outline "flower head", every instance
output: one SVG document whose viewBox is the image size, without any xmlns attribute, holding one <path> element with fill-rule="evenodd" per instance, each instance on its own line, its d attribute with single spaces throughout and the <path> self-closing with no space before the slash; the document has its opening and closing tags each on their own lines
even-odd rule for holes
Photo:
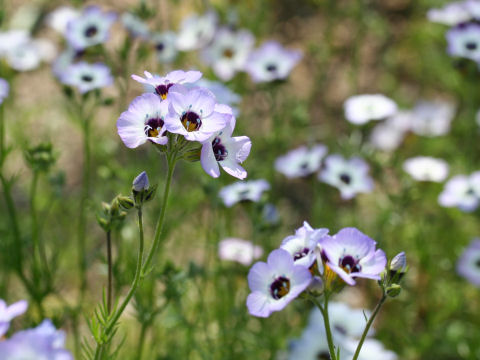
<svg viewBox="0 0 480 360">
<path fill-rule="evenodd" d="M 247 173 L 240 164 L 248 157 L 251 147 L 251 140 L 246 136 L 231 137 L 235 126 L 235 119 L 228 106 L 216 107 L 220 112 L 224 111 L 231 116 L 227 126 L 222 130 L 215 133 L 203 143 L 201 153 L 201 164 L 206 173 L 215 178 L 220 175 L 219 165 L 229 174 L 242 180 L 246 178 Z"/>
<path fill-rule="evenodd" d="M 471 16 L 468 11 L 463 0 L 446 4 L 443 8 L 436 8 L 430 9 L 427 13 L 427 17 L 429 21 L 446 25 L 453 26 L 470 20 Z"/>
<path fill-rule="evenodd" d="M 59 79 L 61 83 L 77 88 L 82 94 L 97 89 L 109 86 L 114 82 L 109 68 L 102 63 L 91 64 L 84 62 L 79 62 L 70 65 L 61 73 Z"/>
<path fill-rule="evenodd" d="M 380 274 L 385 268 L 387 260 L 384 252 L 380 249 L 376 250 L 376 242 L 355 228 L 344 228 L 335 235 L 324 239 L 321 244 L 323 252 L 327 259 L 326 264 L 348 284 L 351 285 L 356 285 L 354 278 L 359 277 L 380 280 Z"/>
<path fill-rule="evenodd" d="M 267 181 L 263 179 L 258 180 L 242 181 L 223 187 L 219 193 L 219 195 L 222 199 L 224 203 L 227 207 L 230 207 L 237 203 L 241 201 L 247 201 L 258 202 L 262 196 L 263 192 L 270 189 L 270 185 Z"/>
<path fill-rule="evenodd" d="M 228 28 L 220 28 L 216 33 L 212 43 L 202 51 L 203 59 L 207 64 L 212 66 L 214 72 L 221 80 L 226 81 L 231 80 L 237 71 L 243 70 L 249 54 L 254 45 L 254 37 L 249 31 L 243 30 L 235 32 Z"/>
<path fill-rule="evenodd" d="M 202 77 L 202 73 L 198 71 L 188 71 L 177 70 L 170 72 L 165 76 L 161 77 L 157 75 L 153 75 L 147 71 L 144 71 L 145 79 L 137 75 L 132 75 L 132 79 L 144 85 L 146 91 L 149 92 L 155 93 L 163 99 L 166 99 L 170 89 L 173 85 L 178 84 L 182 84 L 191 83 L 195 82 Z"/>
<path fill-rule="evenodd" d="M 219 242 L 219 248 L 218 252 L 220 259 L 225 260 L 234 261 L 247 266 L 251 264 L 253 260 L 257 259 L 263 255 L 263 250 L 260 246 L 255 245 L 248 241 L 236 238 L 227 238 Z"/>
<path fill-rule="evenodd" d="M 403 165 L 403 169 L 417 181 L 424 181 L 441 182 L 445 180 L 448 175 L 449 167 L 447 162 L 441 159 L 431 157 L 423 156 L 420 156 L 412 158 L 406 160 Z"/>
<path fill-rule="evenodd" d="M 464 250 L 457 263 L 457 272 L 466 279 L 473 284 L 478 287 L 480 287 L 480 239 L 476 238 L 477 239 L 473 239 L 469 246 Z"/>
<path fill-rule="evenodd" d="M 167 144 L 168 140 L 166 133 L 165 121 L 168 113 L 169 105 L 167 101 L 163 101 L 157 96 L 150 93 L 146 93 L 133 100 L 127 111 L 123 112 L 117 121 L 118 134 L 126 146 L 130 148 L 135 148 L 147 141 L 147 140 L 157 144 L 163 145 Z"/>
<path fill-rule="evenodd" d="M 173 61 L 177 57 L 178 51 L 176 47 L 176 41 L 177 37 L 174 32 L 168 31 L 169 32 L 156 33 L 151 36 L 151 42 L 155 49 L 156 56 L 158 61 L 162 63 L 169 63 Z"/>
<path fill-rule="evenodd" d="M 311 281 L 312 277 L 307 267 L 299 265 L 295 265 L 293 259 L 289 253 L 282 249 L 278 249 L 271 252 L 268 258 L 267 263 L 263 262 L 257 262 L 250 270 L 248 277 L 248 281 L 251 292 L 247 299 L 247 306 L 251 315 L 262 317 L 268 317 L 273 312 L 281 310 L 307 288 Z"/>
<path fill-rule="evenodd" d="M 328 156 L 325 160 L 325 169 L 320 172 L 319 177 L 320 180 L 330 185 L 337 187 L 340 190 L 342 199 L 351 199 L 358 193 L 367 193 L 372 191 L 373 187 L 373 181 L 368 174 L 369 168 L 368 164 L 362 159 L 358 157 L 353 157 L 347 160 L 340 155 L 336 154 Z"/>
<path fill-rule="evenodd" d="M 468 176 L 464 175 L 457 175 L 450 179 L 446 184 L 443 191 L 439 196 L 438 201 L 441 206 L 448 207 L 457 207 L 461 210 L 467 212 L 473 211 L 478 207 L 480 200 L 480 170 Z"/>
<path fill-rule="evenodd" d="M 321 144 L 316 144 L 310 148 L 303 146 L 290 151 L 286 154 L 277 158 L 275 161 L 275 169 L 289 178 L 304 177 L 316 172 L 320 169 L 322 158 L 327 154 L 327 147 Z"/>
<path fill-rule="evenodd" d="M 215 12 L 212 11 L 200 16 L 195 14 L 184 19 L 181 24 L 177 39 L 177 48 L 182 51 L 187 51 L 199 49 L 210 43 L 214 36 L 218 19 Z"/>
<path fill-rule="evenodd" d="M 258 49 L 251 52 L 247 60 L 245 67 L 245 71 L 249 73 L 254 82 L 268 82 L 276 80 L 282 80 L 287 78 L 289 74 L 302 57 L 302 53 L 297 50 L 289 50 L 284 48 L 278 43 L 274 41 L 267 41 Z"/>
<path fill-rule="evenodd" d="M 419 101 L 411 112 L 412 119 L 411 120 L 411 129 L 415 134 L 429 137 L 445 135 L 450 131 L 450 126 L 455 113 L 455 106 L 448 102 L 436 100 L 438 101 Z"/>
<path fill-rule="evenodd" d="M 79 17 L 81 14 L 78 10 L 72 7 L 68 6 L 60 6 L 48 14 L 46 18 L 46 23 L 52 28 L 61 34 L 65 34 L 67 29 L 68 23 L 73 20 Z"/>
<path fill-rule="evenodd" d="M 0 79 L 0 104 L 2 104 L 5 98 L 8 97 L 10 88 L 9 84 L 5 79 L 1 78 Z"/>
<path fill-rule="evenodd" d="M 447 50 L 450 55 L 466 58 L 475 61 L 480 61 L 480 25 L 475 23 L 470 23 L 466 24 L 462 24 L 449 30 L 446 35 L 448 46 Z"/>
<path fill-rule="evenodd" d="M 23 314 L 27 310 L 28 306 L 27 301 L 21 300 L 8 306 L 4 300 L 0 299 L 0 339 L 8 331 L 10 324 L 11 320 L 16 317 Z"/>
<path fill-rule="evenodd" d="M 350 122 L 357 125 L 365 124 L 372 120 L 380 120 L 393 115 L 397 112 L 397 106 L 395 102 L 389 98 L 381 94 L 365 94 L 363 95 L 359 95 L 353 96 L 347 99 L 344 104 L 345 118 Z"/>
<path fill-rule="evenodd" d="M 104 12 L 97 6 L 89 6 L 84 9 L 81 15 L 68 22 L 65 36 L 70 45 L 77 50 L 82 50 L 88 47 L 104 43 L 108 40 L 110 28 L 117 18 L 116 14 L 112 12 Z"/>
</svg>

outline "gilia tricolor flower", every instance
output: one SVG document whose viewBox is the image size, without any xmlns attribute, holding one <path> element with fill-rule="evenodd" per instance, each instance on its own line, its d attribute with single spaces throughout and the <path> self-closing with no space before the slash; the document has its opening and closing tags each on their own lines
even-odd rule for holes
<svg viewBox="0 0 480 360">
<path fill-rule="evenodd" d="M 267 181 L 263 179 L 259 179 L 260 180 L 241 181 L 234 183 L 230 185 L 226 186 L 220 190 L 219 195 L 222 199 L 224 203 L 228 208 L 239 202 L 244 201 L 249 201 L 256 202 L 260 201 L 263 192 L 270 189 L 270 185 Z"/>
<path fill-rule="evenodd" d="M 23 314 L 28 309 L 28 304 L 26 300 L 21 300 L 8 306 L 4 300 L 0 299 L 0 338 L 2 338 L 4 334 L 6 334 L 9 328 L 11 321 L 16 317 Z"/>
<path fill-rule="evenodd" d="M 268 258 L 267 263 L 263 262 L 257 262 L 250 270 L 248 277 L 248 281 L 251 292 L 247 298 L 247 306 L 251 315 L 262 317 L 268 317 L 273 312 L 282 310 L 286 306 L 308 287 L 311 281 L 312 277 L 307 267 L 299 265 L 295 265 L 292 256 L 286 251 L 282 249 L 278 249 L 271 252 Z"/>
<path fill-rule="evenodd" d="M 457 263 L 457 272 L 475 286 L 480 287 L 480 239 L 476 238 L 477 239 L 473 239 L 469 246 L 464 250 Z"/>
<path fill-rule="evenodd" d="M 447 50 L 450 55 L 466 58 L 475 61 L 480 61 L 480 25 L 476 23 L 469 23 L 467 24 L 461 24 L 456 27 L 449 30 L 446 35 L 448 46 Z"/>
<path fill-rule="evenodd" d="M 220 259 L 225 260 L 234 261 L 246 266 L 250 265 L 253 261 L 253 260 L 257 259 L 263 255 L 263 249 L 260 247 L 248 241 L 242 239 L 234 238 L 227 238 L 219 242 L 219 247 L 218 252 Z"/>
<path fill-rule="evenodd" d="M 155 94 L 148 93 L 140 96 L 133 100 L 127 111 L 123 112 L 117 121 L 118 134 L 126 146 L 130 148 L 135 148 L 147 141 L 147 140 L 157 144 L 163 145 L 167 144 L 168 140 L 166 133 L 165 123 L 169 108 L 168 101 L 163 101 Z"/>
<path fill-rule="evenodd" d="M 214 134 L 203 143 L 201 153 L 201 164 L 206 173 L 215 178 L 220 177 L 220 172 L 219 165 L 229 174 L 240 179 L 245 179 L 247 175 L 247 171 L 239 164 L 246 160 L 250 152 L 251 144 L 249 137 L 243 136 L 232 137 L 236 121 L 229 107 L 224 105 L 217 105 L 215 110 L 231 115 L 228 125 L 222 130 Z"/>
<path fill-rule="evenodd" d="M 77 50 L 82 50 L 88 47 L 104 43 L 108 40 L 110 29 L 118 16 L 112 12 L 104 12 L 97 6 L 90 6 L 84 9 L 81 15 L 68 22 L 65 36 L 70 45 Z"/>
<path fill-rule="evenodd" d="M 350 122 L 357 125 L 361 125 L 367 123 L 372 120 L 380 120 L 391 116 L 395 114 L 397 110 L 397 106 L 395 102 L 389 98 L 381 94 L 365 94 L 363 95 L 359 95 L 353 96 L 347 99 L 344 104 L 345 118 Z"/>
<path fill-rule="evenodd" d="M 436 8 L 430 9 L 427 13 L 427 17 L 429 21 L 446 25 L 453 26 L 470 20 L 471 16 L 465 6 L 465 1 L 458 1 L 447 4 L 441 8 Z"/>
<path fill-rule="evenodd" d="M 449 167 L 447 162 L 441 159 L 425 156 L 420 156 L 408 159 L 403 163 L 403 169 L 413 178 L 418 181 L 424 181 L 441 182 L 445 180 L 448 175 Z"/>
<path fill-rule="evenodd" d="M 214 36 L 217 22 L 217 16 L 215 12 L 211 11 L 200 16 L 195 14 L 184 19 L 181 24 L 177 39 L 177 48 L 182 51 L 187 51 L 199 49 L 210 43 Z"/>
<path fill-rule="evenodd" d="M 455 106 L 449 102 L 438 100 L 434 101 L 421 101 L 417 103 L 411 113 L 412 118 L 411 121 L 411 129 L 415 134 L 430 137 L 445 135 L 450 131 L 451 123 L 455 114 Z"/>
<path fill-rule="evenodd" d="M 61 73 L 59 78 L 60 82 L 66 85 L 72 86 L 76 88 L 83 94 L 95 89 L 99 89 L 110 85 L 114 82 L 109 68 L 102 63 L 91 64 L 84 62 L 79 62 L 70 65 Z"/>
<path fill-rule="evenodd" d="M 458 175 L 451 178 L 446 184 L 443 191 L 439 196 L 438 201 L 441 206 L 448 207 L 456 207 L 463 211 L 468 212 L 474 211 L 478 206 L 480 202 L 480 170 L 468 176 L 466 175 Z"/>
<path fill-rule="evenodd" d="M 355 278 L 359 277 L 380 280 L 380 274 L 385 268 L 387 261 L 385 253 L 381 250 L 376 248 L 376 242 L 355 228 L 344 228 L 335 235 L 324 239 L 321 244 L 322 252 L 326 258 L 326 263 L 332 271 L 336 273 L 349 285 L 356 285 Z"/>
<path fill-rule="evenodd" d="M 67 28 L 69 22 L 77 18 L 81 15 L 80 11 L 72 7 L 68 6 L 60 6 L 51 12 L 47 15 L 46 20 L 47 25 L 61 34 L 65 35 Z"/>
<path fill-rule="evenodd" d="M 277 158 L 275 161 L 275 169 L 279 172 L 283 174 L 288 178 L 305 177 L 319 170 L 321 166 L 321 161 L 327 152 L 327 147 L 321 144 L 317 144 L 309 148 L 305 145 L 290 151 L 286 154 Z"/>
<path fill-rule="evenodd" d="M 154 47 L 157 60 L 162 63 L 169 63 L 173 61 L 177 57 L 178 51 L 176 47 L 176 33 L 169 31 L 168 32 L 158 33 L 152 34 L 151 38 L 150 40 Z"/>
<path fill-rule="evenodd" d="M 202 73 L 198 71 L 188 71 L 177 70 L 170 72 L 163 77 L 156 75 L 152 75 L 149 71 L 144 71 L 145 79 L 137 75 L 131 75 L 132 79 L 144 85 L 146 91 L 149 92 L 155 93 L 163 99 L 166 99 L 170 89 L 173 85 L 178 84 L 194 83 L 202 77 Z"/>
</svg>

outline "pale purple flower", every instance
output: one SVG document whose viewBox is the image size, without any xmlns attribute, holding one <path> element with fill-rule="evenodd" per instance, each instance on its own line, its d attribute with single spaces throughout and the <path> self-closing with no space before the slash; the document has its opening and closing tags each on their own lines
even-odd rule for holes
<svg viewBox="0 0 480 360">
<path fill-rule="evenodd" d="M 81 94 L 97 89 L 100 89 L 109 86 L 113 84 L 113 79 L 109 67 L 102 63 L 90 64 L 82 61 L 68 66 L 60 75 L 59 79 L 61 83 L 77 88 Z"/>
<path fill-rule="evenodd" d="M 395 102 L 389 98 L 381 94 L 364 94 L 350 97 L 345 101 L 344 106 L 345 118 L 350 122 L 357 125 L 361 125 L 367 123 L 372 120 L 380 120 L 394 115 L 397 111 L 397 106 Z"/>
<path fill-rule="evenodd" d="M 259 48 L 251 52 L 245 65 L 245 70 L 252 78 L 254 82 L 267 82 L 286 79 L 292 70 L 301 59 L 303 54 L 297 50 L 289 50 L 282 47 L 278 42 L 272 41 L 267 41 Z"/>
<path fill-rule="evenodd" d="M 450 26 L 454 26 L 464 22 L 469 21 L 471 17 L 464 1 L 458 1 L 446 4 L 443 8 L 436 8 L 430 9 L 427 13 L 427 17 L 429 21 L 446 25 Z"/>
<path fill-rule="evenodd" d="M 202 73 L 198 71 L 188 71 L 177 70 L 170 72 L 163 77 L 156 75 L 152 75 L 149 71 L 144 71 L 145 79 L 137 75 L 131 75 L 132 79 L 144 85 L 145 91 L 155 93 L 161 97 L 162 99 L 166 99 L 170 89 L 173 85 L 178 84 L 194 83 L 202 77 Z"/>
<path fill-rule="evenodd" d="M 156 94 L 146 93 L 134 99 L 127 110 L 121 114 L 117 121 L 117 128 L 119 136 L 127 147 L 131 148 L 135 148 L 142 144 L 144 144 L 147 140 L 157 144 L 164 145 L 168 142 L 165 123 L 169 108 L 168 101 L 162 101 Z"/>
<path fill-rule="evenodd" d="M 113 12 L 104 12 L 97 6 L 88 6 L 83 11 L 81 15 L 68 22 L 65 37 L 70 45 L 77 50 L 82 50 L 88 47 L 104 43 L 108 40 L 111 26 L 116 21 L 117 15 Z"/>
<path fill-rule="evenodd" d="M 270 189 L 270 185 L 267 181 L 263 179 L 258 180 L 240 181 L 224 187 L 220 190 L 219 195 L 222 199 L 224 203 L 228 208 L 239 202 L 244 201 L 249 201 L 256 202 L 260 201 L 261 197 L 264 192 Z"/>
<path fill-rule="evenodd" d="M 217 106 L 217 110 L 224 111 L 231 116 L 227 126 L 221 131 L 214 134 L 202 144 L 201 157 L 201 164 L 206 173 L 215 178 L 220 177 L 220 172 L 219 165 L 229 174 L 242 180 L 246 178 L 247 174 L 244 168 L 240 165 L 248 156 L 252 145 L 249 137 L 243 136 L 231 137 L 235 126 L 235 118 L 231 112 L 231 109 L 227 106 Z"/>
<path fill-rule="evenodd" d="M 224 107 L 216 104 L 215 96 L 209 90 L 201 88 L 193 88 L 189 89 L 180 85 L 176 85 L 170 89 L 168 97 L 169 101 L 169 112 L 165 126 L 168 131 L 172 133 L 183 135 L 187 140 L 192 141 L 204 142 L 217 132 L 223 130 L 231 119 L 233 115 L 229 112 L 225 111 Z"/>
<path fill-rule="evenodd" d="M 176 47 L 176 40 L 177 36 L 174 32 L 169 31 L 161 33 L 154 33 L 151 37 L 151 41 L 155 49 L 156 57 L 159 62 L 164 63 L 170 63 L 175 60 L 178 54 L 178 51 Z"/>
<path fill-rule="evenodd" d="M 368 175 L 369 168 L 368 164 L 361 158 L 357 157 L 353 157 L 348 160 L 337 154 L 333 154 L 328 156 L 325 160 L 325 168 L 319 173 L 319 179 L 324 182 L 339 189 L 343 199 L 351 199 L 358 193 L 367 193 L 372 191 L 374 186 L 372 178 Z"/>
<path fill-rule="evenodd" d="M 199 49 L 207 45 L 214 37 L 218 19 L 216 13 L 211 11 L 200 16 L 196 14 L 194 14 L 184 19 L 181 24 L 178 34 L 177 41 L 177 48 L 182 51 L 187 51 Z"/>
<path fill-rule="evenodd" d="M 81 15 L 80 11 L 72 7 L 68 6 L 60 6 L 48 14 L 46 20 L 46 24 L 58 32 L 63 35 L 66 33 L 68 24 L 71 21 L 77 18 Z"/>
<path fill-rule="evenodd" d="M 28 307 L 28 303 L 24 300 L 21 300 L 12 304 L 8 306 L 4 300 L 0 299 L 0 339 L 5 335 L 9 328 L 11 320 L 18 316 L 24 314 Z"/>
<path fill-rule="evenodd" d="M 474 211 L 478 206 L 480 202 L 480 170 L 470 175 L 458 175 L 453 177 L 446 183 L 443 191 L 439 196 L 438 201 L 441 206 L 448 207 L 456 207 L 463 211 L 468 212 Z"/>
<path fill-rule="evenodd" d="M 122 24 L 132 37 L 136 37 L 146 39 L 150 36 L 150 31 L 147 24 L 141 19 L 137 16 L 131 13 L 127 12 L 122 14 L 121 19 Z"/>
<path fill-rule="evenodd" d="M 254 260 L 260 258 L 263 254 L 263 249 L 259 246 L 255 245 L 249 241 L 241 239 L 235 238 L 227 238 L 219 242 L 219 247 L 218 252 L 220 259 L 224 260 L 233 261 L 237 262 L 246 266 L 250 265 Z"/>
<path fill-rule="evenodd" d="M 478 0 L 467 0 L 464 2 L 464 6 L 465 8 L 468 12 L 471 17 L 476 20 L 480 20 L 480 1 Z"/>
<path fill-rule="evenodd" d="M 2 104 L 5 98 L 8 97 L 10 88 L 9 84 L 5 79 L 1 78 L 0 79 L 0 104 Z"/>
<path fill-rule="evenodd" d="M 73 360 L 73 356 L 69 351 L 65 349 L 65 335 L 63 331 L 56 329 L 50 320 L 44 320 L 40 325 L 35 328 L 18 332 L 8 339 L 4 341 L 0 341 L 0 352 L 2 360 Z"/>
<path fill-rule="evenodd" d="M 251 292 L 247 298 L 247 306 L 250 314 L 259 317 L 268 317 L 273 312 L 282 310 L 287 305 L 306 289 L 311 282 L 312 276 L 306 267 L 299 265 L 295 265 L 292 256 L 286 251 L 282 249 L 278 249 L 271 252 L 268 258 L 267 263 L 263 262 L 257 262 L 250 270 L 248 276 L 248 281 Z"/>
<path fill-rule="evenodd" d="M 235 32 L 228 28 L 225 27 L 218 29 L 212 42 L 208 47 L 203 50 L 202 55 L 204 61 L 211 66 L 214 72 L 221 80 L 226 81 L 232 79 L 236 72 L 243 70 L 244 66 L 251 51 L 254 45 L 255 40 L 253 36 L 249 31 L 241 30 Z"/>
<path fill-rule="evenodd" d="M 320 240 L 328 234 L 329 230 L 325 228 L 314 229 L 304 220 L 303 226 L 295 230 L 295 234 L 287 237 L 282 242 L 280 248 L 289 252 L 293 259 L 295 264 L 304 266 L 310 268 L 314 263 L 316 259 L 315 250 Z"/>
<path fill-rule="evenodd" d="M 380 274 L 385 268 L 387 260 L 384 252 L 380 249 L 376 250 L 376 242 L 355 228 L 344 228 L 335 235 L 331 237 L 324 238 L 321 243 L 322 252 L 327 259 L 326 264 L 348 284 L 352 286 L 356 284 L 355 279 L 356 277 L 380 280 Z"/>
<path fill-rule="evenodd" d="M 480 238 L 475 238 L 463 252 L 459 259 L 457 263 L 457 272 L 471 283 L 480 288 Z"/>
<path fill-rule="evenodd" d="M 321 166 L 321 161 L 327 152 L 327 147 L 321 144 L 316 144 L 311 147 L 303 146 L 290 151 L 286 154 L 277 158 L 274 165 L 276 170 L 284 175 L 288 178 L 304 177 L 318 171 Z"/>
<path fill-rule="evenodd" d="M 446 37 L 448 45 L 448 53 L 451 55 L 470 59 L 474 61 L 480 61 L 480 24 L 474 23 L 469 23 L 467 24 L 462 24 L 449 30 L 446 34 Z"/>
<path fill-rule="evenodd" d="M 144 171 L 143 171 L 135 178 L 132 184 L 133 190 L 139 192 L 144 190 L 148 190 L 149 186 L 149 181 L 147 173 Z"/>
<path fill-rule="evenodd" d="M 451 103 L 446 101 L 437 100 L 433 101 L 422 101 L 418 102 L 411 112 L 411 129 L 415 134 L 430 137 L 445 135 L 450 131 L 451 123 L 455 114 L 455 106 Z"/>
<path fill-rule="evenodd" d="M 448 163 L 441 159 L 425 156 L 418 156 L 411 158 L 407 159 L 403 164 L 403 169 L 414 179 L 418 181 L 422 181 L 443 182 L 448 175 L 449 169 Z"/>
<path fill-rule="evenodd" d="M 406 134 L 411 128 L 411 124 L 413 120 L 412 112 L 408 111 L 399 111 L 374 127 L 370 135 L 370 142 L 374 148 L 384 151 L 392 151 L 399 147 L 406 135 Z"/>
</svg>

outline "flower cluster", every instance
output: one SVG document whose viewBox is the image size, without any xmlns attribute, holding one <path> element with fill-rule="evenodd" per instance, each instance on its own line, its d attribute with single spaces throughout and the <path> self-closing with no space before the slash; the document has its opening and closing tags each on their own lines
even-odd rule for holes
<svg viewBox="0 0 480 360">
<path fill-rule="evenodd" d="M 200 154 L 200 161 L 205 172 L 215 178 L 220 176 L 220 166 L 231 175 L 240 179 L 246 178 L 247 173 L 240 164 L 247 158 L 250 152 L 251 142 L 249 138 L 245 136 L 232 137 L 236 121 L 231 108 L 227 105 L 218 103 L 214 94 L 206 88 L 193 86 L 187 87 L 183 84 L 196 82 L 202 75 L 199 71 L 187 71 L 175 70 L 162 77 L 145 71 L 145 78 L 132 74 L 133 79 L 144 85 L 146 93 L 134 99 L 126 111 L 121 114 L 117 122 L 118 134 L 126 146 L 130 148 L 135 148 L 148 141 L 162 147 L 163 152 L 170 146 L 178 146 L 175 151 L 183 156 L 193 153 Z M 197 142 L 201 144 L 201 148 L 189 148 L 189 142 Z"/>
<path fill-rule="evenodd" d="M 297 229 L 294 235 L 286 237 L 282 242 L 280 248 L 272 251 L 268 257 L 267 262 L 257 262 L 251 269 L 248 276 L 248 281 L 251 292 L 247 299 L 247 304 L 250 314 L 261 317 L 268 317 L 273 312 L 281 310 L 294 299 L 308 289 L 315 292 L 329 291 L 339 286 L 347 284 L 352 286 L 356 284 L 355 278 L 364 278 L 380 280 L 380 274 L 384 271 L 387 260 L 384 252 L 376 247 L 376 242 L 355 228 L 347 228 L 343 229 L 333 236 L 328 235 L 328 228 L 313 229 L 306 221 L 301 228 Z"/>
</svg>

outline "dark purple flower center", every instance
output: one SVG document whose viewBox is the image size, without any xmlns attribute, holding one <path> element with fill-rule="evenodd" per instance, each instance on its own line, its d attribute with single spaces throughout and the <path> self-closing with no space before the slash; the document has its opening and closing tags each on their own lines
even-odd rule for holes
<svg viewBox="0 0 480 360">
<path fill-rule="evenodd" d="M 469 50 L 476 50 L 478 46 L 479 45 L 475 42 L 471 41 L 465 44 L 465 47 Z"/>
<path fill-rule="evenodd" d="M 86 75 L 82 75 L 81 80 L 85 82 L 91 82 L 93 81 L 93 77 L 91 75 L 85 74 Z"/>
<path fill-rule="evenodd" d="M 222 161 L 226 159 L 228 155 L 228 152 L 225 146 L 221 143 L 221 139 L 217 136 L 212 142 L 212 146 L 216 161 Z"/>
<path fill-rule="evenodd" d="M 334 328 L 339 334 L 343 335 L 347 335 L 347 332 L 345 328 L 337 324 L 334 324 Z"/>
<path fill-rule="evenodd" d="M 250 195 L 250 190 L 248 189 L 243 190 L 238 192 L 238 196 L 240 199 L 247 200 L 248 198 L 249 193 Z"/>
<path fill-rule="evenodd" d="M 158 85 L 155 89 L 156 92 L 163 100 L 166 99 L 170 87 L 174 85 L 173 83 L 168 83 L 170 84 L 164 84 Z"/>
<path fill-rule="evenodd" d="M 86 37 L 90 37 L 88 38 L 95 36 L 98 32 L 98 28 L 94 25 L 90 25 L 85 31 L 84 33 Z"/>
<path fill-rule="evenodd" d="M 340 180 L 343 182 L 348 185 L 351 183 L 351 179 L 350 175 L 344 173 L 340 175 Z"/>
<path fill-rule="evenodd" d="M 162 133 L 162 129 L 164 124 L 163 120 L 159 118 L 150 118 L 146 123 L 145 132 L 147 136 L 152 137 L 156 137 Z"/>
<path fill-rule="evenodd" d="M 303 162 L 300 166 L 301 169 L 303 170 L 307 170 L 309 166 L 309 163 L 307 162 Z"/>
<path fill-rule="evenodd" d="M 321 351 L 323 352 L 319 352 L 316 357 L 317 360 L 331 360 L 330 354 L 326 351 Z"/>
<path fill-rule="evenodd" d="M 342 258 L 341 258 L 339 262 L 339 266 L 345 271 L 348 273 L 353 273 L 362 271 L 361 270 L 361 266 L 359 265 L 357 260 L 353 257 L 349 255 L 347 255 Z"/>
<path fill-rule="evenodd" d="M 196 131 L 201 127 L 202 123 L 200 116 L 195 113 L 195 112 L 188 111 L 182 115 L 181 120 L 182 123 L 185 129 L 189 132 Z"/>
<path fill-rule="evenodd" d="M 270 289 L 272 297 L 277 300 L 281 299 L 283 297 L 289 293 L 290 287 L 290 281 L 287 277 L 280 276 L 274 280 L 270 286 Z"/>
<path fill-rule="evenodd" d="M 234 56 L 235 52 L 231 48 L 227 48 L 223 50 L 223 56 L 227 58 L 232 58 Z"/>
<path fill-rule="evenodd" d="M 298 260 L 308 255 L 308 254 L 310 250 L 308 248 L 304 248 L 294 254 L 293 259 L 294 257 L 294 261 Z"/>
<path fill-rule="evenodd" d="M 480 268 L 480 259 L 478 259 L 475 263 L 476 267 Z"/>
<path fill-rule="evenodd" d="M 164 43 L 160 42 L 161 43 L 157 43 L 155 47 L 157 51 L 163 51 L 165 47 Z"/>
<path fill-rule="evenodd" d="M 275 72 L 277 70 L 277 66 L 274 64 L 267 64 L 266 66 L 266 70 L 270 72 Z"/>
<path fill-rule="evenodd" d="M 473 196 L 475 195 L 475 191 L 471 188 L 470 188 L 466 191 L 466 195 Z"/>
</svg>

